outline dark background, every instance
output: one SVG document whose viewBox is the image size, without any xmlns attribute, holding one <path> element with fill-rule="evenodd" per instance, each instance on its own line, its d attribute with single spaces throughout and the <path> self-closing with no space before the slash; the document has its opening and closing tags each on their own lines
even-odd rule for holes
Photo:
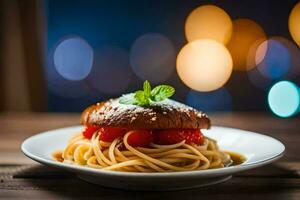
<svg viewBox="0 0 300 200">
<path fill-rule="evenodd" d="M 291 10 L 297 2 L 296 0 L 280 1 L 262 0 L 225 0 L 215 1 L 193 0 L 117 0 L 110 1 L 78 0 L 48 0 L 44 1 L 15 1 L 16 10 L 20 12 L 19 19 L 22 26 L 23 42 L 36 37 L 27 30 L 31 28 L 38 28 L 40 34 L 41 54 L 31 55 L 31 59 L 40 58 L 41 74 L 45 90 L 39 93 L 43 95 L 45 104 L 36 110 L 79 112 L 90 104 L 136 90 L 141 87 L 143 81 L 130 70 L 131 78 L 127 89 L 113 94 L 104 93 L 92 87 L 87 79 L 76 83 L 66 80 L 62 84 L 73 93 L 64 95 L 64 91 L 59 92 L 59 87 L 55 88 L 56 92 L 51 89 L 51 81 L 56 80 L 58 74 L 50 73 L 55 69 L 53 63 L 53 52 L 59 42 L 66 38 L 73 37 L 80 37 L 89 43 L 96 55 L 98 49 L 104 45 L 113 45 L 121 48 L 129 52 L 132 44 L 140 36 L 147 33 L 159 33 L 168 37 L 173 44 L 177 55 L 180 49 L 187 43 L 184 33 L 184 26 L 186 18 L 191 11 L 201 5 L 212 4 L 220 7 L 228 13 L 232 20 L 239 18 L 250 18 L 260 25 L 268 36 L 282 36 L 292 41 L 288 28 L 288 17 Z M 257 87 L 248 80 L 247 72 L 240 72 L 234 71 L 226 85 L 220 90 L 207 93 L 201 93 L 201 98 L 197 100 L 197 92 L 187 97 L 190 89 L 182 83 L 174 70 L 171 76 L 163 82 L 173 85 L 176 89 L 175 99 L 185 103 L 199 102 L 199 107 L 206 111 L 238 111 L 242 110 L 255 111 L 270 111 L 266 100 L 268 88 L 261 89 Z M 113 82 L 115 77 L 112 73 L 107 79 Z M 299 84 L 299 76 L 290 80 Z M 32 18 L 38 21 L 35 27 L 31 22 Z M 31 83 L 34 87 L 39 87 L 39 84 Z M 36 11 L 36 15 L 32 16 L 31 11 Z M 2 5 L 12 4 L 4 1 Z M 9 21 L 3 20 L 5 26 Z M 275 81 L 286 79 L 283 77 Z M 32 45 L 28 41 L 26 45 Z M 193 99 L 188 102 L 188 98 Z"/>
</svg>

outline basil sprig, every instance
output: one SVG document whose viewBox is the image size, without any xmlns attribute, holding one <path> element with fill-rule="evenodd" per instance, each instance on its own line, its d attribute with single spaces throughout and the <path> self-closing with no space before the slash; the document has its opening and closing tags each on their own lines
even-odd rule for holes
<svg viewBox="0 0 300 200">
<path fill-rule="evenodd" d="M 123 104 L 127 104 L 143 106 L 148 106 L 153 102 L 158 102 L 170 97 L 175 93 L 175 89 L 171 86 L 167 85 L 159 85 L 155 87 L 151 90 L 151 86 L 149 82 L 149 81 L 146 80 L 143 84 L 143 90 L 139 90 L 134 93 L 124 95 L 120 98 L 119 103 Z"/>
</svg>

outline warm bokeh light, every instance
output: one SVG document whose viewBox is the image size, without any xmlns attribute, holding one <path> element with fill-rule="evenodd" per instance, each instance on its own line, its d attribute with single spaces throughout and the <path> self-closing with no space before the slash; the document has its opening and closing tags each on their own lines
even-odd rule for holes
<svg viewBox="0 0 300 200">
<path fill-rule="evenodd" d="M 189 42 L 199 39 L 213 39 L 221 43 L 226 44 L 230 39 L 232 31 L 232 22 L 229 15 L 222 9 L 216 6 L 212 5 L 205 5 L 197 8 L 191 12 L 187 18 L 185 25 L 185 31 L 186 37 Z"/>
<path fill-rule="evenodd" d="M 101 92 L 108 94 L 118 94 L 126 90 L 130 82 L 132 73 L 130 68 L 129 61 L 129 56 L 127 51 L 117 46 L 109 46 L 107 45 L 95 50 L 95 59 L 94 66 L 87 80 L 91 85 L 92 87 Z"/>
<path fill-rule="evenodd" d="M 288 22 L 289 30 L 291 35 L 294 40 L 298 45 L 300 48 L 300 2 L 298 2 L 292 10 L 290 14 Z"/>
<path fill-rule="evenodd" d="M 283 81 L 276 83 L 270 90 L 268 96 L 268 100 L 269 106 L 273 113 L 281 117 L 289 117 L 295 115 L 299 110 L 299 106 L 300 96 L 299 89 L 294 83 L 287 81 Z"/>
<path fill-rule="evenodd" d="M 254 62 L 249 61 L 255 59 L 255 54 L 253 50 L 257 48 L 262 41 L 266 40 L 266 35 L 263 29 L 255 22 L 249 19 L 238 19 L 233 21 L 233 30 L 232 35 L 227 47 L 231 54 L 233 61 L 233 68 L 236 70 L 249 70 L 256 66 L 255 65 Z"/>
<path fill-rule="evenodd" d="M 176 56 L 174 46 L 170 40 L 165 36 L 161 34 L 157 33 L 149 33 L 141 36 L 134 42 L 131 48 L 130 53 L 130 63 L 133 70 L 138 77 L 143 80 L 148 80 L 153 83 L 156 83 L 164 81 L 169 77 L 174 70 L 175 66 Z"/>
<path fill-rule="evenodd" d="M 257 67 L 261 74 L 270 79 L 274 80 L 279 79 L 283 77 L 287 74 L 292 62 L 292 58 L 288 48 L 282 43 L 275 38 L 270 38 L 259 45 L 257 53 L 256 60 L 261 62 L 257 65 Z M 268 49 L 267 50 L 265 55 L 262 61 L 261 60 L 261 51 L 265 51 L 266 47 Z"/>
<path fill-rule="evenodd" d="M 92 68 L 93 62 L 93 50 L 89 44 L 84 40 L 78 37 L 69 38 L 64 40 L 58 44 L 54 52 L 54 64 L 56 69 L 61 76 L 69 80 L 77 81 L 86 78 L 90 72 Z"/>
<path fill-rule="evenodd" d="M 206 39 L 192 41 L 184 46 L 179 53 L 177 59 L 177 72 L 182 81 L 189 87 L 195 90 L 200 91 L 210 91 L 215 90 L 221 87 L 226 83 L 230 76 L 232 72 L 232 59 L 228 50 L 220 43 L 214 40 Z"/>
<path fill-rule="evenodd" d="M 230 94 L 227 90 L 227 89 L 223 87 L 217 90 L 209 92 L 199 92 L 191 90 L 188 94 L 186 98 L 186 103 L 191 106 L 197 109 L 202 110 L 206 112 L 211 111 L 231 111 L 232 109 L 232 98 Z"/>
</svg>

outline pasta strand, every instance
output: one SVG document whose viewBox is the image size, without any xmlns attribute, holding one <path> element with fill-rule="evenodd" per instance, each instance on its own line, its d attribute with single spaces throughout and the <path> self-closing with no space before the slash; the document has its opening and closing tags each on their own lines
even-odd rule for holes
<svg viewBox="0 0 300 200">
<path fill-rule="evenodd" d="M 100 136 L 98 132 L 95 132 L 90 140 L 83 137 L 82 134 L 76 134 L 70 139 L 67 146 L 61 154 L 63 162 L 76 164 L 98 169 L 134 172 L 143 172 L 147 173 L 154 172 L 168 172 L 177 171 L 200 170 L 215 168 L 220 168 L 229 163 L 230 157 L 224 152 L 220 151 L 215 140 L 205 137 L 203 145 L 193 145 L 185 143 L 185 141 L 170 145 L 160 145 L 151 143 L 149 148 L 141 147 L 133 147 L 129 145 L 127 139 L 133 131 L 128 131 L 123 138 L 118 138 L 110 142 L 106 142 L 99 140 Z"/>
</svg>

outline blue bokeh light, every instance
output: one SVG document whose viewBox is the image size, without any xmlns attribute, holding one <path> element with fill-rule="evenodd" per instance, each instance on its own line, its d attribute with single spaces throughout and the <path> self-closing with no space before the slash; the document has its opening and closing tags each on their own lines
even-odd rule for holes
<svg viewBox="0 0 300 200">
<path fill-rule="evenodd" d="M 264 45 L 267 49 L 266 54 L 264 58 L 261 63 L 259 63 L 257 67 L 261 74 L 272 80 L 277 79 L 279 79 L 285 76 L 288 72 L 291 65 L 291 56 L 289 51 L 284 44 L 279 41 L 275 39 L 269 39 L 260 45 Z"/>
<path fill-rule="evenodd" d="M 191 106 L 195 108 L 206 112 L 211 111 L 231 111 L 232 109 L 232 98 L 230 94 L 227 90 L 226 88 L 221 88 L 219 89 L 214 91 L 208 92 L 199 92 L 192 90 L 191 89 L 186 98 L 186 103 Z"/>
<path fill-rule="evenodd" d="M 60 75 L 66 79 L 75 81 L 82 80 L 87 77 L 90 72 L 92 68 L 93 62 L 93 50 L 87 42 L 82 39 L 78 37 L 73 37 L 75 38 L 70 38 L 66 39 L 59 43 L 54 52 L 54 64 L 57 71 Z"/>
<path fill-rule="evenodd" d="M 63 99 L 67 99 L 72 98 L 72 100 L 79 98 L 84 98 L 88 96 L 89 94 L 93 93 L 92 89 L 88 86 L 85 80 L 79 80 L 75 81 L 67 79 L 60 75 L 54 65 L 54 59 L 47 59 L 47 66 L 45 69 L 48 89 L 49 89 L 49 98 L 56 99 L 60 99 L 56 97 L 60 97 Z M 51 101 L 53 102 L 49 102 L 49 104 L 54 105 L 56 105 L 55 101 Z M 58 106 L 61 108 L 64 106 Z M 53 52 L 50 54 L 53 55 Z M 56 110 L 56 107 L 52 107 L 55 108 Z"/>
<path fill-rule="evenodd" d="M 277 36 L 271 38 L 275 39 L 285 46 L 286 49 L 288 50 L 291 57 L 291 63 L 288 72 L 284 78 L 288 79 L 292 79 L 298 77 L 300 74 L 300 50 L 295 43 L 283 37 Z"/>
<path fill-rule="evenodd" d="M 294 115 L 299 111 L 299 107 L 300 95 L 299 88 L 294 83 L 287 81 L 281 81 L 273 85 L 268 94 L 268 102 L 269 106 L 273 113 L 280 117 L 290 117 Z"/>
</svg>

